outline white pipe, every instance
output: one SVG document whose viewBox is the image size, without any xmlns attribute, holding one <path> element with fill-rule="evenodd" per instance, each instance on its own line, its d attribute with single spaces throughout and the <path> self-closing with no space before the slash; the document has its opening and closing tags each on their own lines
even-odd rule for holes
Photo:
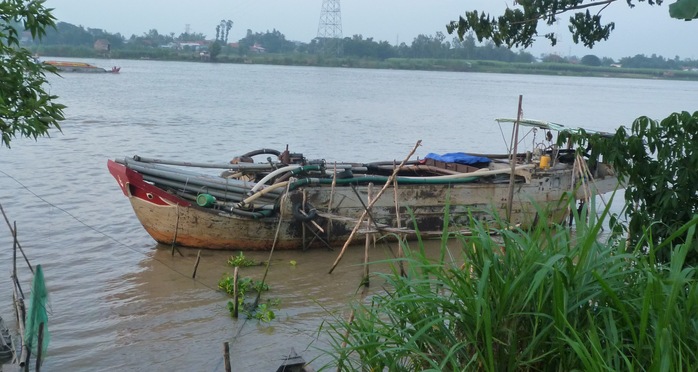
<svg viewBox="0 0 698 372">
<path fill-rule="evenodd" d="M 250 191 L 251 195 L 252 194 L 256 193 L 259 189 L 263 187 L 268 180 L 278 175 L 278 174 L 298 169 L 303 167 L 299 165 L 288 165 L 290 166 L 283 167 L 271 172 L 260 180 Z"/>
<path fill-rule="evenodd" d="M 508 168 L 501 168 L 503 169 L 491 170 L 481 169 L 477 171 L 472 172 L 430 177 L 398 177 L 398 182 L 400 179 L 421 180 L 440 180 L 455 179 L 475 177 L 480 177 L 493 175 L 507 173 L 511 173 L 512 170 Z M 517 166 L 514 170 L 516 171 L 535 168 L 536 164 L 529 164 L 525 165 Z"/>
<path fill-rule="evenodd" d="M 285 187 L 289 182 L 290 181 L 283 181 L 285 182 L 280 182 L 272 185 L 252 195 L 245 199 L 241 202 L 238 204 L 243 206 L 248 204 L 262 196 L 272 191 L 281 187 Z"/>
</svg>

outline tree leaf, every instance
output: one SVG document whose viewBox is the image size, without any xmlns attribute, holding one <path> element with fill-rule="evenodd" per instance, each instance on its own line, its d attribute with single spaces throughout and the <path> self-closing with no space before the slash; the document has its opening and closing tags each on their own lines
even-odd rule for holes
<svg viewBox="0 0 698 372">
<path fill-rule="evenodd" d="M 690 20 L 698 18 L 698 0 L 678 0 L 669 6 L 669 13 L 672 18 Z"/>
</svg>

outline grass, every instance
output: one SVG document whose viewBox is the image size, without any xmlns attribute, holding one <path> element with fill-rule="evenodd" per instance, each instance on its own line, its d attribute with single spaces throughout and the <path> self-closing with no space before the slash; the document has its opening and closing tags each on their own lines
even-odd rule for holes
<svg viewBox="0 0 698 372">
<path fill-rule="evenodd" d="M 623 237 L 612 236 L 600 242 L 598 237 L 608 213 L 606 208 L 597 219 L 595 210 L 585 210 L 574 215 L 575 231 L 560 225 L 540 223 L 531 231 L 499 229 L 497 237 L 490 235 L 491 226 L 476 222 L 471 226 L 472 236 L 458 236 L 442 243 L 438 259 L 428 259 L 421 247 L 411 251 L 405 242 L 407 275 L 401 276 L 396 268 L 390 273 L 376 274 L 386 281 L 386 291 L 354 305 L 354 321 L 337 318 L 322 326 L 331 338 L 331 348 L 325 352 L 331 362 L 321 368 L 346 371 L 451 371 L 472 370 L 495 371 L 618 371 L 666 371 L 698 369 L 698 291 L 695 268 L 684 266 L 685 255 L 695 234 L 696 218 L 674 234 L 686 238 L 686 244 L 677 247 L 670 264 L 658 265 L 653 257 L 657 250 L 670 248 L 671 242 L 666 240 L 662 246 L 651 246 L 649 252 L 627 251 Z"/>
</svg>

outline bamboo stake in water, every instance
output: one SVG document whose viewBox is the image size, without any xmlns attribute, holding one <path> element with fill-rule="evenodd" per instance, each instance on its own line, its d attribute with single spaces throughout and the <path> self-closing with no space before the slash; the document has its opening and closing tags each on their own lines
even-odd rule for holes
<svg viewBox="0 0 698 372">
<path fill-rule="evenodd" d="M 227 372 L 231 372 L 230 354 L 229 351 L 229 344 L 228 342 L 224 342 L 224 359 L 225 371 Z"/>
<path fill-rule="evenodd" d="M 16 225 L 16 221 L 14 221 L 14 228 L 12 232 L 13 238 L 13 264 L 12 277 L 15 278 L 17 277 L 16 259 L 17 257 L 17 247 L 18 243 L 16 234 L 17 230 Z"/>
<path fill-rule="evenodd" d="M 43 338 L 44 328 L 44 324 L 42 321 L 39 325 L 38 335 L 37 340 L 37 354 L 35 364 L 35 368 L 36 372 L 40 372 L 40 367 L 42 363 L 41 358 L 42 360 L 42 348 Z"/>
<path fill-rule="evenodd" d="M 337 175 L 337 164 L 338 163 L 334 162 L 333 173 L 333 177 L 331 187 L 331 189 L 327 211 L 328 214 L 332 212 L 332 208 L 336 185 Z M 329 242 L 331 238 L 332 223 L 332 219 L 328 217 L 327 222 L 327 241 Z"/>
<path fill-rule="evenodd" d="M 180 214 L 179 211 L 179 204 L 176 204 L 176 211 L 177 215 L 175 229 L 171 247 L 171 255 L 174 256 L 175 249 L 176 245 L 178 230 Z M 176 250 L 181 254 L 179 255 L 183 255 L 178 251 L 180 250 Z"/>
<path fill-rule="evenodd" d="M 6 223 L 12 234 L 16 237 L 16 222 L 14 223 L 15 229 L 13 229 L 7 216 L 2 206 L 2 204 L 0 204 L 0 211 L 5 219 Z M 16 243 L 15 243 L 19 249 L 22 254 L 27 265 L 32 273 L 33 274 L 34 274 L 34 270 L 29 261 L 25 253 L 24 252 L 22 247 L 16 239 L 15 238 Z"/>
<path fill-rule="evenodd" d="M 401 163 L 393 172 L 377 195 L 367 207 L 359 218 L 355 226 L 350 235 L 347 239 L 335 262 L 333 264 L 329 271 L 330 275 L 338 264 L 347 248 L 350 244 L 352 240 L 359 228 L 364 219 L 368 213 L 368 211 L 373 205 L 377 201 L 387 188 L 393 181 L 399 172 L 421 144 L 421 140 L 418 140 L 414 147 L 407 156 Z"/>
<path fill-rule="evenodd" d="M 196 261 L 194 266 L 193 275 L 192 273 L 192 278 L 195 278 L 200 260 L 201 250 L 198 250 Z"/>
<path fill-rule="evenodd" d="M 302 248 L 305 252 L 308 248 L 306 238 L 306 224 L 302 224 L 301 226 L 302 232 Z M 302 202 L 301 206 L 298 210 L 303 210 L 305 207 L 307 194 L 305 189 L 303 189 L 302 194 Z"/>
<path fill-rule="evenodd" d="M 511 164 L 511 168 L 509 190 L 507 209 L 507 223 L 511 223 L 511 218 L 513 206 L 514 189 L 515 179 L 516 158 L 517 156 L 518 138 L 519 124 L 522 117 L 522 95 L 520 95 L 518 104 L 517 119 L 514 125 L 512 137 L 512 143 Z"/>
<path fill-rule="evenodd" d="M 238 267 L 235 267 L 233 277 L 233 318 L 237 319 L 239 314 L 239 297 L 238 278 L 239 276 Z"/>
<path fill-rule="evenodd" d="M 370 284 L 369 279 L 369 250 L 370 242 L 372 238 L 372 234 L 366 232 L 365 239 L 365 246 L 364 269 L 364 276 L 362 282 L 364 288 L 364 292 L 368 288 Z M 373 187 L 373 183 L 369 183 L 367 190 L 367 204 L 371 205 L 372 199 Z M 369 215 L 367 221 L 367 229 L 369 229 L 371 225 L 372 220 L 370 210 L 369 211 Z"/>
<path fill-rule="evenodd" d="M 398 194 L 398 184 L 396 179 L 393 180 L 394 195 L 395 213 L 396 225 L 399 230 L 401 227 L 401 219 L 399 211 Z M 402 238 L 404 238 L 404 234 L 398 234 L 398 264 L 401 276 L 406 276 L 404 265 L 402 259 L 404 254 L 402 244 Z M 393 168 L 397 167 L 396 166 L 395 162 L 393 162 Z"/>
</svg>

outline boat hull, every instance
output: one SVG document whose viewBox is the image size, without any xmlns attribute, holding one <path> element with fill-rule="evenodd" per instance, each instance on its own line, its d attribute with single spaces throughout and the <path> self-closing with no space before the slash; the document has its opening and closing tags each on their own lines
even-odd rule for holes
<svg viewBox="0 0 698 372">
<path fill-rule="evenodd" d="M 355 186 L 307 185 L 279 197 L 272 217 L 252 218 L 217 209 L 202 207 L 145 181 L 140 173 L 110 160 L 107 166 L 129 200 L 137 217 L 147 232 L 159 243 L 209 249 L 244 250 L 296 249 L 323 246 L 341 246 L 347 240 L 368 203 L 369 186 Z M 425 235 L 442 233 L 448 205 L 448 231 L 463 231 L 470 225 L 471 219 L 492 220 L 494 215 L 506 217 L 509 201 L 509 182 L 499 183 L 466 183 L 403 185 L 387 189 L 371 208 L 372 225 L 361 226 L 361 233 L 375 232 L 380 235 L 395 233 L 414 237 L 416 230 Z M 562 222 L 568 214 L 570 192 L 572 188 L 572 170 L 567 169 L 535 173 L 529 182 L 519 182 L 514 185 L 514 194 L 509 221 L 512 225 L 530 226 L 546 214 L 547 221 Z M 596 179 L 597 194 L 611 191 L 618 185 L 614 176 Z M 299 209 L 305 209 L 312 216 L 311 208 L 318 211 L 315 219 L 299 214 Z M 374 185 L 372 194 L 376 195 L 383 185 Z M 581 191 L 577 191 L 576 199 L 585 197 Z"/>
<path fill-rule="evenodd" d="M 115 67 L 111 70 L 107 70 L 103 68 L 86 63 L 82 62 L 62 61 L 46 61 L 45 64 L 55 67 L 57 71 L 64 72 L 92 73 L 105 73 L 110 72 L 115 73 L 119 72 L 119 68 Z"/>
</svg>

